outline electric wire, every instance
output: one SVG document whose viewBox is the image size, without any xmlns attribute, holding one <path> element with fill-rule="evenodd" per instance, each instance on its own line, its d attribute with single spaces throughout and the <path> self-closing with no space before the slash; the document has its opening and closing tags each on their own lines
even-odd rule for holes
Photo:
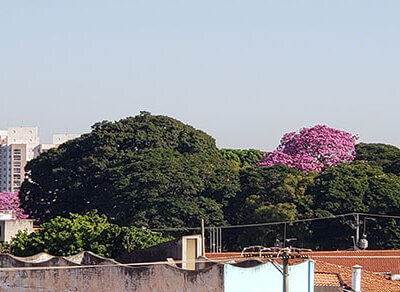
<svg viewBox="0 0 400 292">
<path fill-rule="evenodd" d="M 293 220 L 282 221 L 270 222 L 259 223 L 247 224 L 235 225 L 213 226 L 208 226 L 204 228 L 208 230 L 216 228 L 227 229 L 242 228 L 246 228 L 266 226 L 271 226 L 285 224 L 291 224 L 304 222 L 308 222 L 322 220 L 342 218 L 352 216 L 358 215 L 372 217 L 377 217 L 393 219 L 400 219 L 400 216 L 392 215 L 378 214 L 362 213 L 352 212 L 354 213 L 349 213 L 327 216 Z M 181 231 L 200 230 L 202 227 L 171 227 L 169 228 L 151 228 L 148 230 L 155 231 Z"/>
</svg>

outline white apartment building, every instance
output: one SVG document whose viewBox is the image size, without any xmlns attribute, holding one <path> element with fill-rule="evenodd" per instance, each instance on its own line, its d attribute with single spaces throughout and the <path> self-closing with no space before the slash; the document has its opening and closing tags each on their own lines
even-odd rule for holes
<svg viewBox="0 0 400 292">
<path fill-rule="evenodd" d="M 6 130 L 0 130 L 0 192 L 14 192 L 19 191 L 21 185 L 25 177 L 25 173 L 24 169 L 27 162 L 38 156 L 42 153 L 67 141 L 80 136 L 77 134 L 57 134 L 53 135 L 53 144 L 39 144 L 38 127 L 10 127 Z"/>
<path fill-rule="evenodd" d="M 10 127 L 5 131 L 0 131 L 1 142 L 0 149 L 0 191 L 4 191 L 13 192 L 18 191 L 25 176 L 24 168 L 27 162 L 28 161 L 34 158 L 34 153 L 33 149 L 39 144 L 38 127 Z"/>
</svg>

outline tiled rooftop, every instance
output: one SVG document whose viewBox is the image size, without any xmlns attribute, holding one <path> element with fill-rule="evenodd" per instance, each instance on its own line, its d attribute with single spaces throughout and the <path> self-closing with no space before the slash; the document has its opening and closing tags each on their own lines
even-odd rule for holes
<svg viewBox="0 0 400 292">
<path fill-rule="evenodd" d="M 341 287 L 343 284 L 339 274 L 330 272 L 315 272 L 314 282 L 315 286 L 322 286 Z"/>
<path fill-rule="evenodd" d="M 384 273 L 400 274 L 400 250 L 368 250 L 364 251 L 319 251 L 311 253 L 311 258 L 329 263 L 345 266 L 353 266 L 357 264 L 363 266 L 363 269 L 375 272 Z"/>
<path fill-rule="evenodd" d="M 335 274 L 339 277 L 338 280 L 342 279 L 344 284 L 351 286 L 352 271 L 351 267 L 343 266 L 327 263 L 322 261 L 316 260 L 315 263 L 315 285 L 326 286 L 333 286 L 334 282 L 331 280 L 335 277 L 326 277 L 326 273 Z M 389 279 L 383 275 L 363 269 L 362 272 L 362 292 L 400 292 L 400 281 L 394 281 Z"/>
</svg>

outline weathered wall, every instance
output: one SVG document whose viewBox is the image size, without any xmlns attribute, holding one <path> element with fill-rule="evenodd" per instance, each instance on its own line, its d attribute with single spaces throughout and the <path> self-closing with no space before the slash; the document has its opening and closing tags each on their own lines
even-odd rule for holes
<svg viewBox="0 0 400 292">
<path fill-rule="evenodd" d="M 130 252 L 131 253 L 126 253 L 116 259 L 116 261 L 123 263 L 151 262 L 152 261 L 164 261 L 168 258 L 172 258 L 176 260 L 182 260 L 182 239 L 179 239 L 174 240 L 170 241 L 148 248 Z"/>
<path fill-rule="evenodd" d="M 46 266 L 73 266 L 78 264 L 73 263 L 62 257 L 54 257 L 45 253 L 40 253 L 36 255 L 31 257 L 22 258 L 10 255 L 11 254 L 0 254 L 0 268 L 25 267 Z"/>
<path fill-rule="evenodd" d="M 71 267 L 58 269 L 43 269 L 39 268 L 17 269 L 0 269 L 0 291 L 8 292 L 49 291 L 87 291 L 85 292 L 130 291 L 145 292 L 152 291 L 156 292 L 160 291 L 205 292 L 223 292 L 223 283 L 224 265 L 214 265 L 203 270 L 197 271 L 186 271 L 166 265 L 154 265 L 149 267 L 137 266 L 132 267 L 120 266 L 100 266 L 96 267 L 76 268 Z"/>
</svg>

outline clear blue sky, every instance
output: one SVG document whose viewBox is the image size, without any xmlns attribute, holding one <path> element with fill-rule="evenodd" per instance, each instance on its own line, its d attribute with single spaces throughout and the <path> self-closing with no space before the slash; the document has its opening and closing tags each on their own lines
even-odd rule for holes
<svg viewBox="0 0 400 292">
<path fill-rule="evenodd" d="M 48 142 L 52 132 L 87 132 L 95 121 L 114 120 L 137 114 L 142 110 L 171 116 L 205 131 L 214 137 L 220 147 L 274 149 L 285 132 L 320 123 L 359 134 L 362 141 L 388 143 L 400 146 L 400 1 L 337 0 L 293 1 L 228 1 L 208 0 L 198 1 L 70 0 L 66 1 L 42 0 L 0 0 L 0 128 L 17 125 L 39 125 L 42 142 Z"/>
</svg>

